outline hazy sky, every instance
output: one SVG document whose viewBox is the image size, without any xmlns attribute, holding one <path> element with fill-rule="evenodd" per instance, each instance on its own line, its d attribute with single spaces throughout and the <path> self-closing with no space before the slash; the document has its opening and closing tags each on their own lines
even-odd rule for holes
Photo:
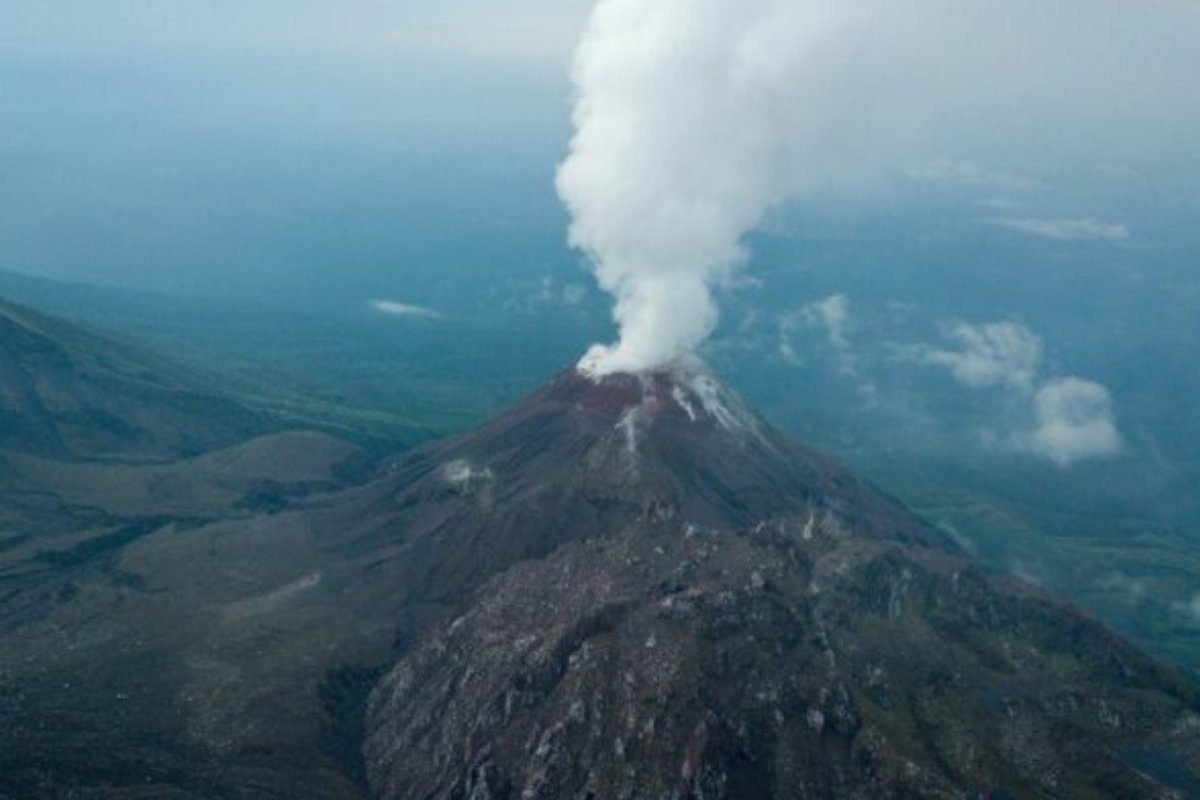
<svg viewBox="0 0 1200 800">
<path fill-rule="evenodd" d="M 580 0 L 390 2 L 78 0 L 0 0 L 0 268 L 184 291 L 210 291 L 366 274 L 402 274 L 438 259 L 483 268 L 454 249 L 465 233 L 522 263 L 572 264 L 552 177 L 570 136 L 568 64 L 591 4 Z M 860 120 L 830 150 L 879 161 L 831 193 L 840 202 L 898 202 L 911 187 L 894 183 L 894 174 L 915 175 L 923 186 L 970 186 L 994 204 L 993 223 L 1035 236 L 1143 235 L 1126 217 L 1168 215 L 1200 204 L 1192 190 L 1200 117 L 1196 75 L 1200 74 L 1200 5 L 1192 0 L 965 3 L 931 0 L 901 5 L 861 1 L 836 5 L 877 19 L 823 39 L 821 3 L 811 4 L 813 24 L 795 32 L 797 43 L 829 50 L 805 80 L 800 102 L 819 94 L 822 113 Z M 1181 186 L 1146 186 L 1155 169 Z"/>
<path fill-rule="evenodd" d="M 257 291 L 274 284 L 301 292 L 314 280 L 352 284 L 356 275 L 416 268 L 442 253 L 446 227 L 476 231 L 498 223 L 560 228 L 562 224 L 551 186 L 553 167 L 569 132 L 567 61 L 585 9 L 572 2 L 509 4 L 502 15 L 485 3 L 281 2 L 3 2 L 0 9 L 0 268 L 187 292 Z"/>
<path fill-rule="evenodd" d="M 102 6 L 82 0 L 65 0 L 51 4 L 29 0 L 6 0 L 3 6 L 5 52 L 21 56 L 39 56 L 57 60 L 68 58 L 160 56 L 173 60 L 196 56 L 206 59 L 222 54 L 232 57 L 291 56 L 307 60 L 367 61 L 414 54 L 482 61 L 561 61 L 568 56 L 587 13 L 587 4 L 578 0 L 510 0 L 502 5 L 474 0 L 440 0 L 436 2 L 353 0 L 336 4 L 311 0 L 179 0 L 115 0 Z"/>
</svg>

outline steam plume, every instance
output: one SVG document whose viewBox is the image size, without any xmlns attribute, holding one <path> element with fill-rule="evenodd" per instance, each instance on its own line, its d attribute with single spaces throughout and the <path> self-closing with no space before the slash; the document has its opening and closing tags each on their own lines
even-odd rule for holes
<svg viewBox="0 0 1200 800">
<path fill-rule="evenodd" d="M 718 320 L 712 292 L 748 257 L 743 238 L 782 200 L 823 186 L 848 184 L 983 142 L 1024 142 L 1034 149 L 1048 145 L 1046 131 L 1060 131 L 1077 149 L 1080 133 L 1094 147 L 1121 153 L 1146 144 L 1147 131 L 1171 128 L 1191 99 L 1193 85 L 1182 79 L 1200 52 L 1179 32 L 1200 30 L 1194 8 L 1173 0 L 1154 0 L 1155 14 L 1123 0 L 1007 0 L 910 0 L 599 0 L 576 54 L 572 75 L 577 92 L 573 146 L 558 175 L 558 191 L 573 217 L 569 241 L 592 260 L 600 286 L 613 295 L 620 338 L 615 345 L 593 347 L 583 362 L 594 374 L 652 369 L 693 348 L 712 331 Z M 1198 115 L 1183 114 L 1190 127 Z"/>
<path fill-rule="evenodd" d="M 622 335 L 617 345 L 593 347 L 584 364 L 597 374 L 654 368 L 692 348 L 710 333 L 718 320 L 711 289 L 747 257 L 741 238 L 760 222 L 767 209 L 788 194 L 787 156 L 796 110 L 787 91 L 796 49 L 792 32 L 780 42 L 780 30 L 803 31 L 790 4 L 771 0 L 735 3 L 728 0 L 601 0 L 576 55 L 573 77 L 579 92 L 571 154 L 558 173 L 558 190 L 573 216 L 571 243 L 592 257 L 600 285 L 617 298 L 614 314 Z"/>
</svg>

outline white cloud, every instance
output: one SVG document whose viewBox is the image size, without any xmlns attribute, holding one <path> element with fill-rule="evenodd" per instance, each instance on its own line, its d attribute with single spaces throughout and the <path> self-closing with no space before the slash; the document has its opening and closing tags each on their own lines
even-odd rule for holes
<svg viewBox="0 0 1200 800">
<path fill-rule="evenodd" d="M 850 318 L 850 303 L 846 295 L 836 294 L 820 300 L 811 302 L 791 312 L 782 315 L 779 320 L 779 351 L 783 358 L 790 363 L 800 364 L 802 359 L 793 341 L 793 337 L 798 328 L 820 329 L 827 337 L 829 342 L 838 352 L 844 372 L 853 367 L 848 362 L 851 345 L 847 335 Z"/>
<path fill-rule="evenodd" d="M 1131 238 L 1131 231 L 1122 224 L 1111 223 L 1088 218 L 1076 219 L 1035 219 L 1031 218 L 1021 219 L 1002 218 L 993 220 L 994 224 L 1016 232 L 1038 237 L 1063 241 L 1123 241 Z"/>
<path fill-rule="evenodd" d="M 925 345 L 907 349 L 908 356 L 926 364 L 946 368 L 962 384 L 973 389 L 998 388 L 1006 390 L 1028 404 L 1030 419 L 1014 433 L 987 437 L 1014 449 L 1045 458 L 1064 468 L 1083 460 L 1118 454 L 1122 447 L 1122 438 L 1118 430 L 1110 394 L 1103 385 L 1076 377 L 1042 377 L 1043 345 L 1040 337 L 1024 325 L 1012 321 L 978 325 L 959 323 L 949 329 L 948 336 L 960 345 L 958 350 L 940 349 Z"/>
<path fill-rule="evenodd" d="M 877 387 L 862 375 L 859 369 L 860 358 L 848 336 L 852 324 L 850 299 L 842 294 L 835 294 L 820 300 L 814 301 L 780 317 L 778 329 L 779 337 L 779 351 L 784 360 L 794 365 L 801 365 L 804 361 L 792 340 L 797 328 L 802 326 L 823 333 L 835 352 L 836 364 L 841 375 L 854 381 L 858 391 L 869 404 L 876 401 Z"/>
<path fill-rule="evenodd" d="M 368 305 L 376 311 L 390 315 L 401 316 L 431 318 L 440 318 L 441 314 L 434 310 L 421 306 L 393 300 L 380 300 L 369 301 Z"/>
<path fill-rule="evenodd" d="M 920 361 L 948 369 L 958 381 L 972 388 L 1006 386 L 1028 391 L 1033 385 L 1041 365 L 1042 355 L 1042 343 L 1039 337 L 1022 324 L 1011 322 L 972 325 L 964 322 L 954 325 L 949 331 L 949 337 L 961 346 L 956 350 L 938 349 L 926 346 L 915 348 Z"/>
<path fill-rule="evenodd" d="M 1031 432 L 1017 436 L 1016 442 L 1018 447 L 1051 460 L 1060 466 L 1067 467 L 1081 460 L 1118 454 L 1122 447 L 1122 440 L 1117 428 L 1110 394 L 1105 387 L 1097 383 L 1073 377 L 1051 379 L 1039 389 L 1033 400 L 1035 427 Z"/>
<path fill-rule="evenodd" d="M 847 336 L 850 312 L 849 300 L 845 295 L 836 294 L 819 301 L 815 301 L 804 306 L 799 311 L 800 317 L 809 324 L 822 327 L 827 334 L 830 342 L 834 347 L 844 351 L 851 346 Z"/>
</svg>

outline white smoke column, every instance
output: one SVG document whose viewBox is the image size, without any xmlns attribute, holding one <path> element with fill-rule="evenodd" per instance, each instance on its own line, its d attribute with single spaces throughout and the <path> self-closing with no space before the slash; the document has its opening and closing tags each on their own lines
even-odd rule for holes
<svg viewBox="0 0 1200 800">
<path fill-rule="evenodd" d="M 576 54 L 572 75 L 577 91 L 574 140 L 558 175 L 558 191 L 573 217 L 569 241 L 591 259 L 600 285 L 615 296 L 619 343 L 591 349 L 582 366 L 595 374 L 652 369 L 697 346 L 717 325 L 713 291 L 748 257 L 743 240 L 781 200 L 824 187 L 839 189 L 985 142 L 1040 152 L 1053 130 L 1077 152 L 1081 141 L 1115 159 L 1147 146 L 1156 130 L 1169 131 L 1174 141 L 1189 141 L 1182 131 L 1200 131 L 1193 77 L 1200 68 L 1200 15 L 1193 0 L 1058 0 L 908 0 L 599 0 Z"/>
<path fill-rule="evenodd" d="M 789 152 L 798 145 L 800 99 L 792 82 L 800 59 L 827 36 L 835 18 L 819 4 L 753 0 L 601 0 L 576 55 L 573 77 L 579 93 L 571 153 L 558 174 L 558 191 L 572 214 L 571 244 L 591 256 L 600 285 L 616 297 L 615 318 L 620 328 L 620 341 L 612 347 L 596 346 L 583 363 L 595 375 L 655 368 L 693 348 L 711 332 L 718 320 L 711 289 L 747 258 L 742 239 L 794 185 Z"/>
</svg>

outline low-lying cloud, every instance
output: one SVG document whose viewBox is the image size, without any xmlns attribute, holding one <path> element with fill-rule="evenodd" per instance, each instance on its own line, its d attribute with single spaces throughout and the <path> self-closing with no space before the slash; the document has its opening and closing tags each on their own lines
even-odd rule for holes
<svg viewBox="0 0 1200 800">
<path fill-rule="evenodd" d="M 850 299 L 845 294 L 835 294 L 824 298 L 810 302 L 780 317 L 778 325 L 779 353 L 786 362 L 798 366 L 804 362 L 795 342 L 796 334 L 803 329 L 819 334 L 826 339 L 835 356 L 838 370 L 842 376 L 853 380 L 860 395 L 869 403 L 875 403 L 877 391 L 875 384 L 860 372 L 860 357 L 850 337 L 853 325 Z"/>
<path fill-rule="evenodd" d="M 1020 233 L 1040 238 L 1061 241 L 1101 241 L 1116 242 L 1130 239 L 1132 234 L 1125 225 L 1088 218 L 1073 219 L 1069 218 L 1055 219 L 1044 219 L 1028 218 L 1022 219 L 1002 218 L 993 220 L 995 225 Z"/>
<path fill-rule="evenodd" d="M 368 305 L 373 309 L 378 312 L 395 316 L 414 317 L 436 319 L 441 318 L 441 314 L 433 309 L 400 301 L 378 299 L 370 301 Z"/>
<path fill-rule="evenodd" d="M 1097 383 L 1072 377 L 1051 379 L 1039 389 L 1033 399 L 1033 408 L 1036 427 L 1028 433 L 1019 435 L 1015 441 L 1020 448 L 1044 457 L 1063 467 L 1067 467 L 1079 461 L 1118 454 L 1122 447 L 1122 440 L 1116 426 L 1111 397 L 1106 388 Z"/>
<path fill-rule="evenodd" d="M 924 363 L 946 368 L 960 382 L 969 387 L 978 389 L 996 386 L 1007 386 L 1027 391 L 1033 384 L 1042 360 L 1042 342 L 1035 334 L 1023 325 L 1011 321 L 979 325 L 957 323 L 948 329 L 947 336 L 959 345 L 958 349 L 940 349 L 928 346 L 917 347 L 917 355 Z"/>
<path fill-rule="evenodd" d="M 925 345 L 909 349 L 909 354 L 921 363 L 946 369 L 960 383 L 973 389 L 999 388 L 1009 392 L 1027 406 L 1030 420 L 1017 430 L 1000 438 L 1011 448 L 1047 459 L 1064 469 L 1084 460 L 1116 455 L 1122 450 L 1122 442 L 1110 393 L 1099 383 L 1076 377 L 1046 377 L 1043 373 L 1043 345 L 1040 337 L 1020 322 L 1006 321 L 979 325 L 960 322 L 948 329 L 946 336 L 958 344 L 957 349 L 941 349 Z"/>
<path fill-rule="evenodd" d="M 821 327 L 826 333 L 831 345 L 840 350 L 848 349 L 850 344 L 847 334 L 850 312 L 849 300 L 845 295 L 838 294 L 816 301 L 803 306 L 799 311 L 799 318 L 811 326 Z"/>
<path fill-rule="evenodd" d="M 810 302 L 779 316 L 778 323 L 779 353 L 785 361 L 798 366 L 804 362 L 797 343 L 797 335 L 811 336 L 814 332 L 826 339 L 835 352 L 845 371 L 845 362 L 851 355 L 851 343 L 848 337 L 848 330 L 850 323 L 850 301 L 845 295 L 837 294 L 823 299 Z"/>
</svg>

